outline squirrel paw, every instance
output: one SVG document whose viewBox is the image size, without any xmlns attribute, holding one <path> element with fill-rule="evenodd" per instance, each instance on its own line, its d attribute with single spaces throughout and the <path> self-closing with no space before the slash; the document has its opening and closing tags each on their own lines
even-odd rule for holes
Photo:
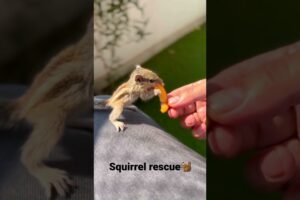
<svg viewBox="0 0 300 200">
<path fill-rule="evenodd" d="M 60 196 L 65 197 L 70 192 L 71 188 L 75 186 L 74 182 L 69 178 L 67 173 L 65 171 L 58 169 L 48 167 L 44 167 L 40 168 L 33 172 L 32 173 L 38 180 L 46 191 L 46 195 L 49 200 L 51 197 L 51 185 L 53 188 Z"/>
<path fill-rule="evenodd" d="M 124 123 L 119 121 L 115 121 L 114 123 L 113 121 L 113 124 L 115 127 L 118 133 L 119 132 L 123 132 L 125 129 L 126 128 Z"/>
<path fill-rule="evenodd" d="M 161 91 L 158 89 L 154 89 L 154 95 L 156 96 L 161 95 Z"/>
</svg>

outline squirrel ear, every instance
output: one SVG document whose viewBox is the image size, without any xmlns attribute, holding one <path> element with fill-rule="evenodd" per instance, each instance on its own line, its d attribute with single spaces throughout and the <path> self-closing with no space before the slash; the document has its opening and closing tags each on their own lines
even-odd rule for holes
<svg viewBox="0 0 300 200">
<path fill-rule="evenodd" d="M 136 75 L 135 77 L 135 81 L 138 82 L 142 82 L 143 78 L 141 75 Z"/>
<path fill-rule="evenodd" d="M 136 69 L 138 69 L 142 67 L 140 65 L 136 65 Z"/>
</svg>

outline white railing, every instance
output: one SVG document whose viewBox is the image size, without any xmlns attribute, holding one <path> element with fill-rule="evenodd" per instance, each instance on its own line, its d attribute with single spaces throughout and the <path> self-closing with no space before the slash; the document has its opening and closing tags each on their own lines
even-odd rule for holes
<svg viewBox="0 0 300 200">
<path fill-rule="evenodd" d="M 99 91 L 117 79 L 129 72 L 137 64 L 144 62 L 174 42 L 206 21 L 206 0 L 141 0 L 139 1 L 143 8 L 145 17 L 150 20 L 145 31 L 151 33 L 142 40 L 138 42 L 125 42 L 115 49 L 115 55 L 118 59 L 117 61 L 111 62 L 109 51 L 101 51 L 95 45 L 94 52 L 95 55 L 94 68 L 95 92 Z M 97 17 L 95 17 L 95 42 L 100 44 L 105 42 L 106 38 L 97 33 L 101 28 L 101 20 Z M 139 19 L 142 17 L 140 12 L 137 12 L 134 8 L 128 12 L 131 19 Z"/>
</svg>

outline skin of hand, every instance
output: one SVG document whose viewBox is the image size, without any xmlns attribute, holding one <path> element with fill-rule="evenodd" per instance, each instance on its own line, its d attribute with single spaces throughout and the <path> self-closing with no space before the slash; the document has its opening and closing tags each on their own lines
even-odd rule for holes
<svg viewBox="0 0 300 200">
<path fill-rule="evenodd" d="M 204 79 L 199 81 L 183 86 L 173 91 L 168 94 L 168 104 L 170 108 L 168 114 L 170 118 L 180 118 L 182 126 L 186 128 L 192 129 L 193 135 L 196 139 L 206 139 L 206 79 Z"/>
<path fill-rule="evenodd" d="M 247 169 L 247 174 L 255 186 L 268 190 L 278 190 L 280 189 L 284 191 L 284 199 L 288 200 L 293 199 L 300 199 L 300 142 L 299 138 L 300 112 L 299 105 L 300 101 L 300 42 L 260 55 L 235 65 L 227 69 L 208 81 L 208 116 L 215 122 L 208 136 L 208 142 L 213 152 L 218 155 L 228 157 L 232 157 L 249 150 L 257 150 L 257 154 L 249 161 Z"/>
</svg>

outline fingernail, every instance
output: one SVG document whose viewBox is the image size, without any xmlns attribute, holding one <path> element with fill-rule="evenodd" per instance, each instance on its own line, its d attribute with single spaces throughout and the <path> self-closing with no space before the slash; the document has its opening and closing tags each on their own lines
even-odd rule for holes
<svg viewBox="0 0 300 200">
<path fill-rule="evenodd" d="M 169 104 L 174 104 L 178 102 L 180 98 L 177 96 L 173 97 L 171 97 L 168 101 Z"/>
<path fill-rule="evenodd" d="M 243 101 L 243 91 L 237 88 L 233 88 L 235 89 L 230 89 L 224 90 L 217 92 L 209 97 L 208 100 L 208 106 L 211 111 L 217 113 L 222 113 L 227 112 L 239 106 Z"/>
<path fill-rule="evenodd" d="M 284 170 L 282 165 L 282 161 L 281 154 L 278 149 L 276 149 L 269 153 L 264 159 L 264 160 L 261 165 L 261 168 L 264 175 L 270 182 L 270 180 L 272 181 L 280 179 L 284 176 Z"/>
<path fill-rule="evenodd" d="M 172 109 L 169 109 L 168 113 L 170 118 L 177 118 L 178 116 L 178 112 L 174 109 L 170 108 Z"/>
<path fill-rule="evenodd" d="M 191 127 L 195 125 L 195 120 L 194 116 L 190 116 L 192 117 L 188 117 L 185 119 L 185 123 L 187 127 Z"/>
<path fill-rule="evenodd" d="M 202 127 L 198 127 L 198 128 L 193 129 L 193 136 L 197 139 L 205 139 L 206 137 L 206 132 L 203 128 L 202 130 Z"/>
</svg>

